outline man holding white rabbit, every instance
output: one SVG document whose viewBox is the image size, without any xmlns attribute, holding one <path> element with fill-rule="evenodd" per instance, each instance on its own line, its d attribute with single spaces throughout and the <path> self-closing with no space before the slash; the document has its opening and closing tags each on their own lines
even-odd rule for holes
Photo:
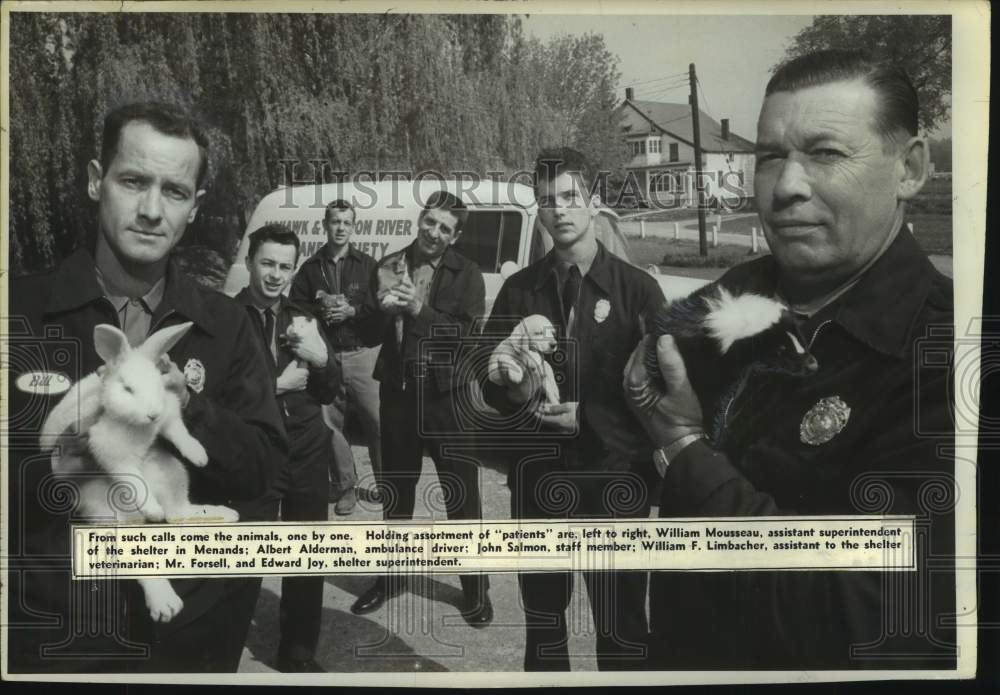
<svg viewBox="0 0 1000 695">
<path fill-rule="evenodd" d="M 94 326 L 116 324 L 135 345 L 162 326 L 191 321 L 194 327 L 170 352 L 163 378 L 180 399 L 184 424 L 209 454 L 205 468 L 189 467 L 191 500 L 224 505 L 238 510 L 241 520 L 271 520 L 277 507 L 267 496 L 287 455 L 287 443 L 264 358 L 256 347 L 248 315 L 235 302 L 187 277 L 170 260 L 170 254 L 199 210 L 207 175 L 207 139 L 191 117 L 174 105 L 146 102 L 123 105 L 105 115 L 101 155 L 88 164 L 87 194 L 97 205 L 97 241 L 82 246 L 53 271 L 12 281 L 9 331 L 34 357 L 31 369 L 79 380 L 102 365 L 94 347 Z M 54 389 L 44 393 L 14 386 L 20 365 L 12 365 L 8 391 L 11 421 L 17 419 L 20 437 L 11 437 L 10 500 L 9 668 L 11 672 L 236 671 L 260 587 L 260 578 L 182 579 L 171 582 L 185 605 L 169 622 L 153 623 L 134 582 L 70 580 L 69 523 L 74 511 L 73 493 L 65 494 L 65 477 L 54 484 L 51 459 L 38 455 L 35 439 L 46 414 L 62 395 Z M 80 458 L 85 474 L 88 457 L 84 440 L 55 454 Z"/>
</svg>

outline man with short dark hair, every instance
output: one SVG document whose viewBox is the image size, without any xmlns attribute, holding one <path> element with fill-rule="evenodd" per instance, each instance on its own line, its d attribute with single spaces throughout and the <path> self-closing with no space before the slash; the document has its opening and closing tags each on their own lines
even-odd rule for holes
<svg viewBox="0 0 1000 695">
<path fill-rule="evenodd" d="M 242 522 L 274 520 L 277 506 L 267 493 L 284 466 L 287 444 L 264 359 L 256 347 L 247 314 L 231 299 L 203 287 L 171 263 L 170 254 L 197 213 L 207 172 L 207 140 L 196 123 L 182 110 L 170 104 L 138 103 L 114 109 L 105 119 L 100 160 L 88 162 L 88 196 L 97 204 L 97 236 L 94 248 L 80 248 L 53 271 L 17 279 L 11 285 L 11 331 L 41 361 L 35 366 L 65 374 L 75 381 L 102 366 L 94 345 L 94 327 L 102 323 L 120 327 L 134 346 L 163 326 L 189 321 L 195 325 L 169 352 L 170 362 L 163 365 L 165 385 L 179 397 L 185 426 L 209 454 L 205 468 L 189 467 L 191 498 L 201 503 L 222 504 L 236 509 Z M 95 671 L 237 671 L 260 585 L 260 578 L 171 579 L 184 608 L 167 623 L 154 623 L 135 581 L 70 581 L 69 546 L 73 496 L 53 494 L 66 480 L 54 482 L 50 457 L 37 455 L 37 431 L 60 396 L 26 392 L 10 386 L 10 412 L 19 414 L 24 439 L 11 442 L 12 459 L 9 473 L 12 580 L 7 593 L 10 604 L 10 669 L 18 672 Z M 55 450 L 55 456 L 79 458 L 80 478 L 67 481 L 73 487 L 95 472 L 84 441 Z"/>
<path fill-rule="evenodd" d="M 325 335 L 342 370 L 338 398 L 324 409 L 324 416 L 333 433 L 332 490 L 336 498 L 335 514 L 350 515 L 356 504 L 357 472 L 351 446 L 344 434 L 346 407 L 350 403 L 359 418 L 368 448 L 373 473 L 377 475 L 381 466 L 381 457 L 378 384 L 372 375 L 378 354 L 377 339 L 370 325 L 373 304 L 368 299 L 370 280 L 376 265 L 376 260 L 350 243 L 356 221 L 357 211 L 349 201 L 338 199 L 327 205 L 323 223 L 328 242 L 302 264 L 292 284 L 289 297 L 301 305 L 310 307 L 323 321 Z"/>
<path fill-rule="evenodd" d="M 333 401 L 339 382 L 339 368 L 317 328 L 296 333 L 293 322 L 298 318 L 316 322 L 311 312 L 281 295 L 291 281 L 298 258 L 299 240 L 295 233 L 281 224 L 269 224 L 251 233 L 246 261 L 250 283 L 235 298 L 246 307 L 258 331 L 258 344 L 269 365 L 278 402 L 290 445 L 289 459 L 285 477 L 278 489 L 281 495 L 280 520 L 287 522 L 327 521 L 328 517 L 328 467 L 333 452 L 329 434 L 322 417 L 321 406 Z M 323 672 L 315 660 L 322 614 L 324 579 L 322 575 L 281 578 L 280 633 L 277 667 L 281 672 Z"/>
<path fill-rule="evenodd" d="M 555 244 L 545 257 L 507 279 L 499 292 L 485 333 L 499 339 L 508 336 L 517 322 L 536 313 L 548 318 L 557 329 L 561 347 L 551 360 L 562 403 L 545 403 L 538 363 L 526 356 L 523 360 L 528 375 L 514 384 L 502 370 L 499 384 L 482 375 L 485 400 L 510 419 L 497 426 L 509 433 L 520 430 L 519 447 L 505 447 L 515 455 L 510 461 L 511 517 L 517 519 L 564 518 L 628 518 L 649 516 L 650 489 L 655 480 L 647 437 L 625 403 L 621 377 L 627 355 L 642 334 L 641 315 L 663 302 L 662 291 L 650 275 L 614 255 L 598 240 L 594 222 L 600 201 L 591 191 L 590 168 L 580 152 L 567 148 L 543 151 L 538 157 L 535 170 L 539 218 Z M 645 666 L 646 621 L 646 573 L 615 571 L 613 567 L 583 572 L 596 630 L 596 661 L 600 670 L 636 669 Z M 573 591 L 573 574 L 523 572 L 519 576 L 526 628 L 524 670 L 570 670 L 566 611 Z"/>
<path fill-rule="evenodd" d="M 918 194 L 927 176 L 928 147 L 917 131 L 917 95 L 905 72 L 855 51 L 823 51 L 797 58 L 779 68 L 768 84 L 758 124 L 755 195 L 772 255 L 733 268 L 719 281 L 734 293 L 750 291 L 783 299 L 797 318 L 820 368 L 812 376 L 790 378 L 749 372 L 723 412 L 715 441 L 704 438 L 712 416 L 694 394 L 672 337 L 662 336 L 656 346 L 666 388 L 663 394 L 651 385 L 638 348 L 625 378 L 632 405 L 653 439 L 664 472 L 661 517 L 886 514 L 916 515 L 917 536 L 904 542 L 915 549 L 916 572 L 739 572 L 654 575 L 651 586 L 651 667 L 709 669 L 950 668 L 955 662 L 953 618 L 955 605 L 953 475 L 949 354 L 940 354 L 951 346 L 953 317 L 952 283 L 933 267 L 904 224 L 906 203 Z M 921 344 L 935 333 L 935 363 L 925 359 Z"/>
<path fill-rule="evenodd" d="M 458 410 L 471 402 L 472 377 L 450 361 L 435 365 L 436 355 L 460 353 L 462 340 L 472 334 L 475 323 L 484 313 L 485 283 L 479 267 L 451 248 L 460 236 L 469 211 L 459 198 L 443 190 L 430 195 L 417 220 L 417 238 L 406 248 L 380 260 L 372 292 L 385 319 L 375 377 L 380 380 L 383 467 L 380 476 L 380 491 L 386 520 L 412 519 L 424 451 L 428 451 L 438 473 L 448 519 L 481 519 L 478 466 L 457 450 L 476 451 L 460 423 Z M 492 621 L 493 610 L 488 593 L 488 575 L 460 575 L 464 598 L 462 616 L 472 627 L 484 627 Z M 373 612 L 402 589 L 399 577 L 380 576 L 371 588 L 359 597 L 350 610 L 358 615 Z M 455 441 L 455 434 L 463 434 L 462 441 Z"/>
</svg>

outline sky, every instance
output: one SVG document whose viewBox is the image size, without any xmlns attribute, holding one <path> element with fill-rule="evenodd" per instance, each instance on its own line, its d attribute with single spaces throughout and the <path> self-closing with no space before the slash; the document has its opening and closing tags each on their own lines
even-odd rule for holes
<svg viewBox="0 0 1000 695">
<path fill-rule="evenodd" d="M 687 103 L 689 89 L 686 77 L 690 63 L 694 62 L 701 89 L 698 106 L 716 120 L 730 118 L 731 130 L 752 141 L 756 140 L 756 122 L 771 67 L 780 61 L 793 36 L 812 21 L 812 16 L 746 16 L 720 15 L 714 16 L 536 15 L 523 19 L 524 31 L 544 41 L 557 34 L 580 34 L 591 32 L 603 34 L 607 48 L 619 57 L 620 98 L 624 99 L 624 87 L 634 86 L 636 100 Z"/>
</svg>

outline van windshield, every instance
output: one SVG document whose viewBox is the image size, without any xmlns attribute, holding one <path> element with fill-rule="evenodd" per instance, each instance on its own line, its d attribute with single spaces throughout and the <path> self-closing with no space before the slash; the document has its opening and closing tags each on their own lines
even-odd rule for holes
<svg viewBox="0 0 1000 695">
<path fill-rule="evenodd" d="M 487 274 L 498 273 L 502 264 L 507 261 L 518 262 L 518 255 L 524 221 L 524 212 L 519 210 L 480 210 L 472 209 L 460 235 L 454 246 L 455 250 L 478 264 L 482 272 Z"/>
</svg>

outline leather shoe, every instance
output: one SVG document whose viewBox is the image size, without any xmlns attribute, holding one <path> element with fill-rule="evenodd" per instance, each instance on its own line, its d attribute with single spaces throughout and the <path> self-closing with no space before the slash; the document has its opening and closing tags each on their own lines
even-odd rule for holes
<svg viewBox="0 0 1000 695">
<path fill-rule="evenodd" d="M 385 580 L 379 580 L 359 597 L 350 608 L 351 612 L 356 615 L 363 615 L 376 611 L 389 599 L 395 596 L 399 593 L 398 589 L 390 591 Z"/>
<path fill-rule="evenodd" d="M 285 656 L 279 656 L 277 663 L 277 670 L 286 673 L 318 673 L 327 672 L 313 659 L 295 659 Z"/>
<path fill-rule="evenodd" d="M 491 623 L 494 616 L 494 612 L 492 604 L 488 594 L 483 594 L 481 599 L 474 600 L 467 599 L 462 615 L 465 621 L 472 627 L 477 628 L 481 628 L 485 627 Z"/>
<path fill-rule="evenodd" d="M 355 490 L 352 488 L 342 494 L 336 503 L 334 509 L 335 514 L 340 515 L 348 515 L 352 513 L 357 503 L 357 498 Z"/>
</svg>

